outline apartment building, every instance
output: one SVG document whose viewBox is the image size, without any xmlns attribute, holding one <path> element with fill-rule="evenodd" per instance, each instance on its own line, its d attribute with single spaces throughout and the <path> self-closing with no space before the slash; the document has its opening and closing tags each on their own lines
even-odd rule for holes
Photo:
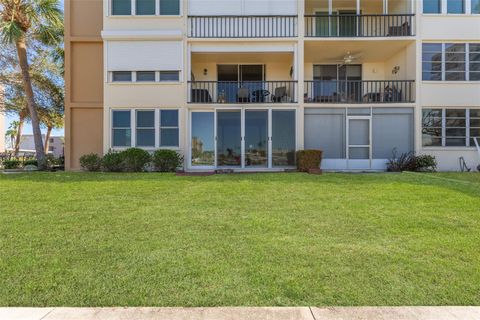
<svg viewBox="0 0 480 320">
<path fill-rule="evenodd" d="M 103 153 L 135 146 L 151 150 L 163 148 L 177 150 L 185 155 L 185 168 L 191 171 L 227 168 L 237 170 L 281 170 L 295 166 L 295 151 L 310 148 L 324 150 L 323 170 L 383 170 L 392 153 L 413 152 L 436 155 L 440 170 L 459 170 L 459 158 L 463 157 L 470 168 L 480 164 L 473 138 L 480 137 L 480 0 L 107 0 L 70 0 L 65 2 L 66 96 L 66 131 L 65 152 L 67 169 L 79 169 L 78 157 L 89 152 Z"/>
</svg>

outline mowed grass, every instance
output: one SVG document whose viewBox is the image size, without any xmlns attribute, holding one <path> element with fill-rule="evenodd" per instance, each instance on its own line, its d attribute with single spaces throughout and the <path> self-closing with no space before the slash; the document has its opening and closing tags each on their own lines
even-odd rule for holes
<svg viewBox="0 0 480 320">
<path fill-rule="evenodd" d="M 220 175 L 205 177 L 179 177 L 168 174 L 33 173 L 0 175 L 0 306 L 204 306 L 407 305 L 480 305 L 480 174 L 327 174 L 319 176 L 296 173 L 272 174 Z"/>
</svg>

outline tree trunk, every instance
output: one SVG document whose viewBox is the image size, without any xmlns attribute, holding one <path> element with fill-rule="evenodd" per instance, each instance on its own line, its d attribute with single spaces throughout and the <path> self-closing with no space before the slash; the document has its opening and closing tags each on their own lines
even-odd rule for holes
<svg viewBox="0 0 480 320">
<path fill-rule="evenodd" d="M 50 126 L 47 126 L 47 130 L 45 138 L 44 147 L 45 145 L 44 149 L 45 148 L 44 150 L 45 154 L 48 154 L 49 145 L 49 141 L 52 129 L 54 129 Z"/>
<path fill-rule="evenodd" d="M 24 116 L 20 115 L 19 122 L 15 139 L 14 149 L 14 153 L 16 157 L 18 157 L 21 139 L 22 132 L 23 130 L 24 120 L 25 120 Z"/>
<path fill-rule="evenodd" d="M 27 103 L 30 115 L 31 120 L 35 146 L 36 156 L 38 164 L 38 168 L 42 170 L 46 169 L 46 161 L 39 121 L 30 75 L 29 70 L 29 66 L 27 56 L 25 38 L 20 38 L 16 43 L 17 52 L 21 69 L 22 75 L 22 80 L 25 93 L 27 99 Z"/>
</svg>

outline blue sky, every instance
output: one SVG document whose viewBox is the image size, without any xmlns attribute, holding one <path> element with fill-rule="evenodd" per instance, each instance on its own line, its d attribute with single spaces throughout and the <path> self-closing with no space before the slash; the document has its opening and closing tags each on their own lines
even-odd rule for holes
<svg viewBox="0 0 480 320">
<path fill-rule="evenodd" d="M 18 117 L 7 116 L 5 120 L 6 124 L 5 125 L 5 129 L 8 130 L 8 126 L 9 128 L 11 122 L 19 119 L 18 118 Z M 32 134 L 32 128 L 30 124 L 31 123 L 26 123 L 24 127 L 23 134 Z M 52 131 L 52 135 L 57 136 L 64 136 L 64 129 L 59 129 L 61 130 L 54 130 Z M 46 131 L 47 130 L 42 128 L 42 133 L 45 133 Z"/>
</svg>

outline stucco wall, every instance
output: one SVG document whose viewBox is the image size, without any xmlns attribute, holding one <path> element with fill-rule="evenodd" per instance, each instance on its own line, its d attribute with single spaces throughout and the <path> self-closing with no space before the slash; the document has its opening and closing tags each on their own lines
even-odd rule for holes
<svg viewBox="0 0 480 320">
<path fill-rule="evenodd" d="M 93 152 L 102 154 L 103 108 L 103 45 L 100 35 L 103 24 L 103 0 L 65 0 L 65 7 L 65 128 L 65 165 L 67 170 L 79 170 L 78 158 L 84 154 Z"/>
</svg>

